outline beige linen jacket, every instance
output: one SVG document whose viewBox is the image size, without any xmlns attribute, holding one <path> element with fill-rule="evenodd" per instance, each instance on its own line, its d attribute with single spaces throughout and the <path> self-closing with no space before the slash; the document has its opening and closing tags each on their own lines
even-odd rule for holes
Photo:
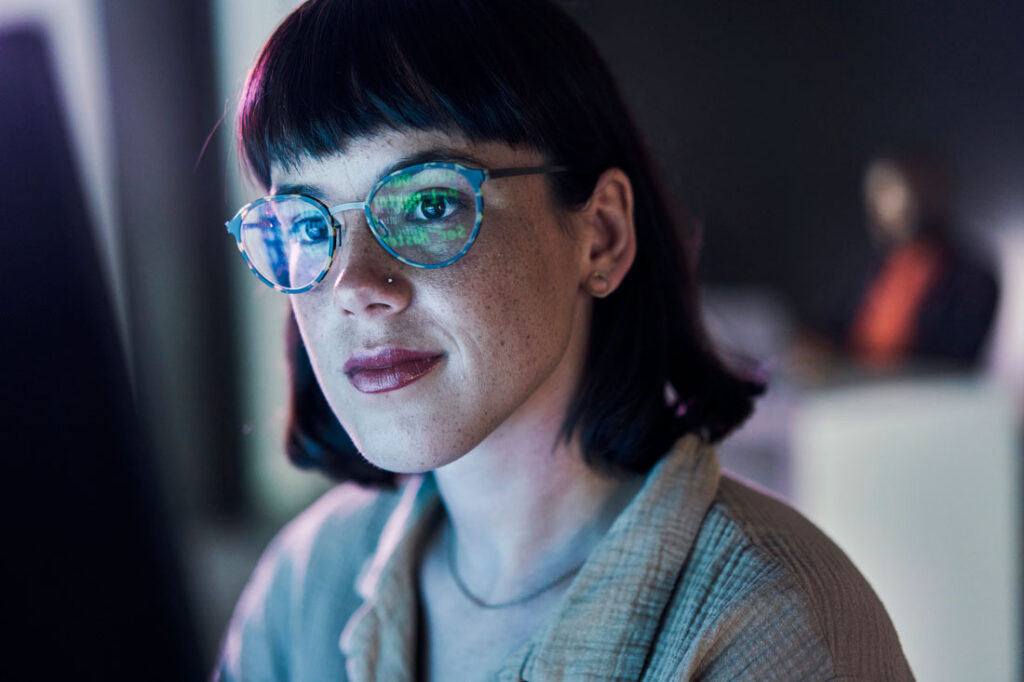
<svg viewBox="0 0 1024 682">
<path fill-rule="evenodd" d="M 494 680 L 544 682 L 556 680 L 913 680 L 889 617 L 869 585 L 843 553 L 812 524 L 784 504 L 720 474 L 715 450 L 695 436 L 686 436 L 662 459 L 579 571 L 547 622 L 494 673 Z M 416 679 L 417 557 L 421 540 L 439 518 L 439 498 L 432 476 L 410 478 L 397 493 L 374 493 L 343 485 L 331 491 L 283 530 L 267 550 L 235 610 L 215 677 L 220 680 L 293 681 L 336 680 L 397 682 Z"/>
</svg>

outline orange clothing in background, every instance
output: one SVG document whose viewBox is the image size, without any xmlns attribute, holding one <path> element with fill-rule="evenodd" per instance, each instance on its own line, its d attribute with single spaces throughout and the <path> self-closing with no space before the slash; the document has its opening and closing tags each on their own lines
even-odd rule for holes
<svg viewBox="0 0 1024 682">
<path fill-rule="evenodd" d="M 875 278 L 869 285 L 854 319 L 850 334 L 850 341 L 854 351 L 871 364 L 886 365 L 898 361 L 913 347 L 919 314 L 929 291 L 936 281 L 942 269 L 942 253 L 928 243 L 912 242 L 897 249 L 890 254 Z"/>
</svg>

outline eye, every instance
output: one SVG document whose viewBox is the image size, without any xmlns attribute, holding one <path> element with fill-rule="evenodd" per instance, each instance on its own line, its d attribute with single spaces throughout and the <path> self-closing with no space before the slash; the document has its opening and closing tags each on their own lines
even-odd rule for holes
<svg viewBox="0 0 1024 682">
<path fill-rule="evenodd" d="M 438 188 L 419 191 L 410 197 L 411 219 L 422 221 L 433 221 L 442 220 L 449 217 L 456 212 L 460 204 L 457 190 L 449 188 Z"/>
<path fill-rule="evenodd" d="M 292 225 L 291 230 L 292 239 L 299 242 L 312 244 L 321 242 L 329 238 L 329 230 L 324 220 L 317 218 L 308 218 L 295 221 Z"/>
</svg>

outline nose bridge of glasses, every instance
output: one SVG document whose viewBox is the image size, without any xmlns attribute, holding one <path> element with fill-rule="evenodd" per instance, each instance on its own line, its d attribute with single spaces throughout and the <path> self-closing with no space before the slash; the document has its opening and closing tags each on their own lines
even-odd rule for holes
<svg viewBox="0 0 1024 682">
<path fill-rule="evenodd" d="M 365 218 L 368 205 L 366 202 L 350 202 L 333 206 L 328 209 L 330 215 L 337 222 L 339 230 L 337 238 L 339 244 L 343 241 L 352 238 L 344 236 L 350 232 L 349 231 L 350 224 L 345 221 L 342 214 L 351 211 L 359 211 Z M 352 258 L 352 243 L 349 246 L 342 248 L 342 252 L 347 254 L 346 258 Z M 371 233 L 373 236 L 372 241 L 379 243 L 375 232 L 372 228 L 367 231 L 367 239 Z M 355 232 L 362 234 L 361 230 Z"/>
<path fill-rule="evenodd" d="M 357 210 L 363 212 L 366 206 L 365 202 L 347 202 L 349 203 L 340 204 L 329 208 L 328 211 L 332 217 L 337 217 L 338 215 L 347 211 Z"/>
<path fill-rule="evenodd" d="M 348 202 L 328 208 L 328 212 L 332 219 L 334 219 L 339 228 L 338 238 L 341 239 L 347 228 L 347 226 L 342 214 L 348 211 L 359 211 L 364 213 L 367 205 L 365 202 Z"/>
</svg>

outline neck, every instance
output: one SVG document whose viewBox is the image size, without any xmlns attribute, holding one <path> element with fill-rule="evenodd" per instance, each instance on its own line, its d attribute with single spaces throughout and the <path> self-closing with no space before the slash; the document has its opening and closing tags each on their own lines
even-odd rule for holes
<svg viewBox="0 0 1024 682">
<path fill-rule="evenodd" d="M 541 587 L 583 562 L 640 485 L 641 477 L 615 478 L 596 472 L 585 463 L 578 439 L 566 440 L 561 433 L 563 409 L 533 409 L 530 416 L 511 419 L 466 456 L 434 472 L 453 533 L 455 561 L 460 576 L 478 598 L 490 602 L 510 601 Z M 557 392 L 537 398 L 568 406 L 568 397 Z M 558 415 L 558 419 L 536 419 L 537 414 Z"/>
<path fill-rule="evenodd" d="M 434 472 L 453 535 L 454 562 L 461 578 L 477 598 L 490 603 L 512 601 L 549 584 L 584 561 L 641 484 L 642 476 L 614 477 L 598 473 L 585 463 L 579 439 L 563 437 L 563 422 L 582 374 L 588 336 L 580 330 L 589 329 L 589 299 L 583 296 L 577 324 L 558 365 L 526 403 L 466 455 Z"/>
</svg>

